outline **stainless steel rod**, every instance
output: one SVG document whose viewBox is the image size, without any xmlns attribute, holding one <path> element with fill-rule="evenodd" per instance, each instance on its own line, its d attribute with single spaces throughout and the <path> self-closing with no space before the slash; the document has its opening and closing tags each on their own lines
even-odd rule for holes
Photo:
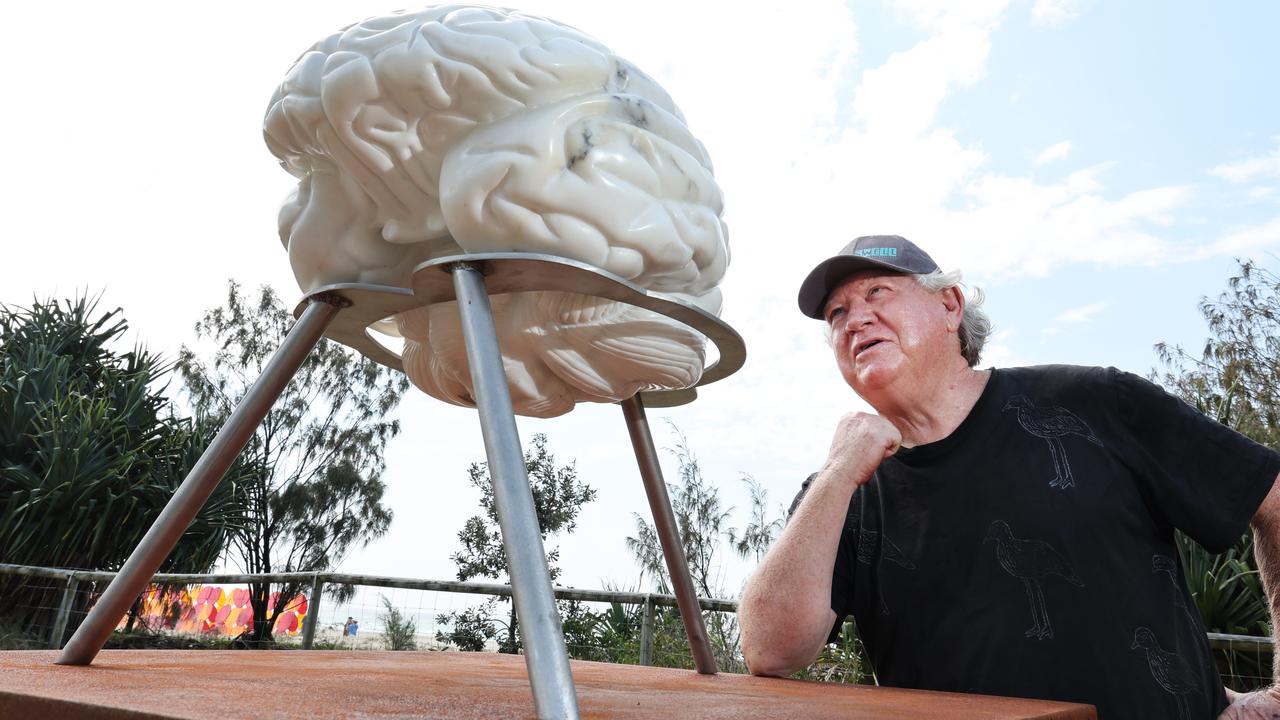
<svg viewBox="0 0 1280 720">
<path fill-rule="evenodd" d="M 716 674 L 717 668 L 679 534 L 678 526 L 673 512 L 641 398 L 636 394 L 621 403 L 642 478 L 667 567 L 698 673 L 703 674 Z"/>
<path fill-rule="evenodd" d="M 92 662 L 121 618 L 158 570 L 310 352 L 321 338 L 325 329 L 339 311 L 339 306 L 323 300 L 315 300 L 306 309 L 282 342 L 259 378 L 248 391 L 119 572 L 54 662 L 66 665 L 86 665 Z"/>
<path fill-rule="evenodd" d="M 454 285 L 490 474 L 494 488 L 494 501 L 507 558 L 513 596 L 536 712 L 541 720 L 577 720 L 579 711 L 559 614 L 553 595 L 550 576 L 514 416 L 507 379 L 496 334 L 489 297 L 482 274 L 471 266 L 460 264 L 452 267 Z"/>
</svg>

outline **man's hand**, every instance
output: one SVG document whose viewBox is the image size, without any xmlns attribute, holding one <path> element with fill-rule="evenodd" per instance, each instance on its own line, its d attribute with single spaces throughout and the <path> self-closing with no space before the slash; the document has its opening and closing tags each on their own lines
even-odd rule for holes
<svg viewBox="0 0 1280 720">
<path fill-rule="evenodd" d="M 824 470 L 847 482 L 853 482 L 855 487 L 866 483 L 882 461 L 894 454 L 902 442 L 901 433 L 894 425 L 879 415 L 858 412 L 845 414 L 839 422 L 831 446 Z"/>
<path fill-rule="evenodd" d="M 1226 690 L 1229 705 L 1219 717 L 1219 720 L 1280 720 L 1280 690 L 1275 685 L 1261 690 L 1248 693 L 1237 693 L 1228 688 Z"/>
<path fill-rule="evenodd" d="M 857 487 L 867 482 L 883 460 L 897 450 L 902 438 L 897 428 L 877 414 L 851 413 L 840 419 L 824 469 L 815 477 L 790 520 L 744 588 L 738 614 L 741 631 L 741 648 L 752 674 L 784 677 L 816 659 L 837 618 L 830 604 L 832 573 L 852 494 Z"/>
</svg>

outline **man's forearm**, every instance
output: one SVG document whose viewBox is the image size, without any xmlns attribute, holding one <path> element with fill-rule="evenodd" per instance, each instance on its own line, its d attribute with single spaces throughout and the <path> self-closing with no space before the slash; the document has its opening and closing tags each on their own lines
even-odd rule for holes
<svg viewBox="0 0 1280 720">
<path fill-rule="evenodd" d="M 1267 600 L 1274 645 L 1280 650 L 1280 637 L 1277 620 L 1280 616 L 1280 476 L 1276 477 L 1270 490 L 1251 520 L 1254 543 L 1254 556 Z M 1273 652 L 1273 667 L 1272 678 L 1275 685 L 1280 687 L 1280 654 Z"/>
<path fill-rule="evenodd" d="M 831 575 L 852 489 L 819 474 L 785 529 L 745 588 L 739 615 L 742 626 L 742 646 L 749 669 L 756 674 L 785 675 L 809 663 L 820 650 L 833 622 L 834 613 L 830 609 Z"/>
<path fill-rule="evenodd" d="M 1272 630 L 1273 644 L 1280 649 L 1280 635 L 1277 620 L 1280 616 L 1280 528 L 1273 522 L 1255 522 L 1253 527 L 1254 547 L 1254 554 L 1268 603 Z M 1273 653 L 1273 682 L 1280 684 L 1280 653 Z"/>
</svg>

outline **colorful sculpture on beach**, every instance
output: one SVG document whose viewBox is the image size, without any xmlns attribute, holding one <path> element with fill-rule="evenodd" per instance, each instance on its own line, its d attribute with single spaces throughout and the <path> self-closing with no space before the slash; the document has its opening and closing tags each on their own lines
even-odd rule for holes
<svg viewBox="0 0 1280 720">
<path fill-rule="evenodd" d="M 225 589 L 221 587 L 205 585 L 186 588 L 165 588 L 161 586 L 152 586 L 143 594 L 141 607 L 135 622 L 153 631 L 170 631 L 176 633 L 236 637 L 252 626 L 254 616 L 249 591 L 244 588 Z M 277 616 L 273 625 L 273 634 L 278 637 L 295 635 L 300 632 L 308 609 L 307 598 L 299 594 L 293 598 Z M 272 593 L 268 603 L 273 606 L 279 598 L 279 593 Z M 129 617 L 121 619 L 118 629 L 126 628 Z"/>
</svg>

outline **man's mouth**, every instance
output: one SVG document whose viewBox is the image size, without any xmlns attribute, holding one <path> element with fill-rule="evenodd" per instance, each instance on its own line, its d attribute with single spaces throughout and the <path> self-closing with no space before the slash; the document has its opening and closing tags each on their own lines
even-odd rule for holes
<svg viewBox="0 0 1280 720">
<path fill-rule="evenodd" d="M 872 339 L 858 344 L 855 348 L 854 356 L 856 357 L 865 351 L 883 342 L 881 339 Z"/>
</svg>

